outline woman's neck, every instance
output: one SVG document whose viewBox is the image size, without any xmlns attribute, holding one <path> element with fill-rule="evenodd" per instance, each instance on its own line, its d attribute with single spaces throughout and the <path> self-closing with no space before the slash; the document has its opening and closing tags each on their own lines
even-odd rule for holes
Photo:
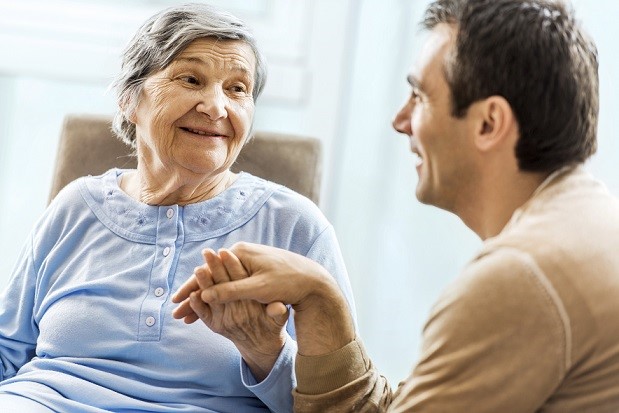
<svg viewBox="0 0 619 413">
<path fill-rule="evenodd" d="M 222 172 L 215 175 L 206 177 L 202 175 L 192 174 L 182 176 L 174 171 L 161 171 L 154 173 L 146 168 L 138 166 L 137 170 L 121 174 L 119 184 L 120 188 L 132 198 L 140 202 L 152 205 L 186 205 L 203 201 L 215 197 L 224 191 L 236 181 L 238 175 L 228 170 Z"/>
</svg>

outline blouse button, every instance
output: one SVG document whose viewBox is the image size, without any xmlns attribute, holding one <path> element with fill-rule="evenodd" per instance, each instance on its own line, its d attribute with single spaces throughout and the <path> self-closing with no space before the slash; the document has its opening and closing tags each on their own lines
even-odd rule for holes
<svg viewBox="0 0 619 413">
<path fill-rule="evenodd" d="M 145 321 L 146 325 L 150 327 L 154 325 L 155 323 L 155 318 L 151 316 L 148 316 Z"/>
</svg>

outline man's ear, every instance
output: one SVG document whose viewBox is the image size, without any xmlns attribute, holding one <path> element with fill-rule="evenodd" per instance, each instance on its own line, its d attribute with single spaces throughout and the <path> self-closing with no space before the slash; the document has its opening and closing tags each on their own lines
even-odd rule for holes
<svg viewBox="0 0 619 413">
<path fill-rule="evenodd" d="M 510 104 L 501 96 L 491 96 L 487 98 L 474 103 L 471 108 L 475 116 L 476 126 L 475 145 L 480 151 L 485 152 L 495 150 L 504 147 L 504 145 L 511 145 L 508 147 L 513 148 L 518 134 L 518 128 L 516 119 Z"/>
</svg>

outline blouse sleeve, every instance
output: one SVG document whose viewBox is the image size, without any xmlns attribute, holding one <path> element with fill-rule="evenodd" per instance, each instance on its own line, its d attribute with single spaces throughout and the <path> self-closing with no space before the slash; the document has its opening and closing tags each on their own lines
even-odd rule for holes
<svg viewBox="0 0 619 413">
<path fill-rule="evenodd" d="M 285 412 L 290 411 L 293 401 L 292 393 L 297 384 L 295 369 L 295 359 L 297 351 L 296 336 L 292 313 L 287 328 L 289 336 L 279 357 L 269 375 L 262 382 L 257 383 L 245 362 L 241 361 L 241 375 L 245 386 L 267 405 L 272 412 Z M 356 324 L 355 306 L 351 288 L 343 258 L 332 226 L 328 225 L 316 238 L 305 255 L 325 267 L 334 278 L 347 300 L 353 318 Z"/>
<path fill-rule="evenodd" d="M 348 275 L 334 229 L 330 224 L 317 238 L 308 252 L 306 256 L 320 264 L 332 275 L 340 288 L 348 303 L 350 311 L 356 326 L 356 311 L 354 299 Z"/>
<path fill-rule="evenodd" d="M 0 382 L 13 377 L 21 367 L 34 357 L 37 339 L 39 332 L 34 314 L 36 290 L 36 276 L 34 268 L 33 251 L 33 239 L 32 234 L 21 252 L 7 286 L 0 294 Z"/>
</svg>

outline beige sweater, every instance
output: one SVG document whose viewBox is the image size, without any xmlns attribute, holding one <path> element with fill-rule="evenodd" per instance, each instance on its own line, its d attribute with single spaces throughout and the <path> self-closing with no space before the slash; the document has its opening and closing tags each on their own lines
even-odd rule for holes
<svg viewBox="0 0 619 413">
<path fill-rule="evenodd" d="M 411 374 L 393 394 L 388 383 L 375 369 L 358 339 L 332 354 L 318 357 L 298 356 L 296 365 L 298 386 L 294 393 L 296 412 L 463 412 L 467 413 L 502 412 L 619 413 L 619 201 L 608 193 L 604 187 L 580 167 L 553 174 L 517 212 L 499 235 L 485 242 L 481 251 L 439 298 L 424 329 L 421 357 Z"/>
</svg>

